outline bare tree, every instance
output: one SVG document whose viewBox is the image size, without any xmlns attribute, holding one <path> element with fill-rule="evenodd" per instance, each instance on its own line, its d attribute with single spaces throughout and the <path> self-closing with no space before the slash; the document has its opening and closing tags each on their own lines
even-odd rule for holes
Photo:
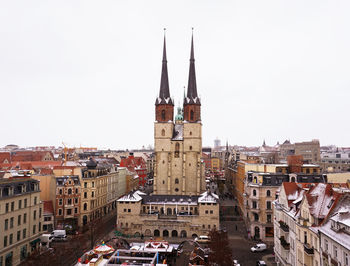
<svg viewBox="0 0 350 266">
<path fill-rule="evenodd" d="M 225 266 L 232 265 L 232 251 L 230 247 L 229 246 L 228 236 L 226 231 L 222 230 L 218 231 L 214 228 L 209 234 L 211 241 L 209 244 L 209 247 L 211 250 L 209 257 L 209 264 L 212 265 L 216 265 Z"/>
</svg>

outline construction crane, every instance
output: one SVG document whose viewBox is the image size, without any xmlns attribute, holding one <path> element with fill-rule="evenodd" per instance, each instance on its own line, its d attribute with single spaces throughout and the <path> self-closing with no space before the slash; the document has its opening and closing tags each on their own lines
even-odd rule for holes
<svg viewBox="0 0 350 266">
<path fill-rule="evenodd" d="M 66 145 L 62 140 L 62 143 L 64 147 L 64 166 L 66 166 L 67 158 L 67 150 L 68 150 Z"/>
</svg>

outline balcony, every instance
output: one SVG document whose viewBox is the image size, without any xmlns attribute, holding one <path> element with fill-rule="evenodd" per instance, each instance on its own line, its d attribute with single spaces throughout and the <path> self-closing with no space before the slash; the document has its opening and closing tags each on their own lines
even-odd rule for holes
<svg viewBox="0 0 350 266">
<path fill-rule="evenodd" d="M 304 246 L 304 251 L 306 254 L 311 256 L 314 255 L 314 248 L 309 245 L 310 244 L 305 243 Z"/>
<path fill-rule="evenodd" d="M 281 245 L 284 249 L 285 250 L 290 250 L 290 243 L 287 243 L 287 242 L 283 236 L 281 237 L 280 238 Z"/>
<path fill-rule="evenodd" d="M 284 232 L 288 233 L 289 231 L 289 227 L 286 223 L 281 220 L 279 221 L 280 227 Z"/>
</svg>

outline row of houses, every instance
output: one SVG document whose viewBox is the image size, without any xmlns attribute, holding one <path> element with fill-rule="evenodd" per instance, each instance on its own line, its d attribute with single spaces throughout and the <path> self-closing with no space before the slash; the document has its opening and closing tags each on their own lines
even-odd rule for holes
<svg viewBox="0 0 350 266">
<path fill-rule="evenodd" d="M 282 185 L 277 199 L 274 203 L 274 248 L 278 265 L 311 265 L 315 266 L 324 265 L 350 265 L 350 191 L 347 184 L 303 183 L 289 182 Z"/>
</svg>

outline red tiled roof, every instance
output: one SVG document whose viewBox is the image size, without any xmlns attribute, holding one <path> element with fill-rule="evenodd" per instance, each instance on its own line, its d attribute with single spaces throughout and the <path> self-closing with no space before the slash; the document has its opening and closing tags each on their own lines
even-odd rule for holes
<svg viewBox="0 0 350 266">
<path fill-rule="evenodd" d="M 25 161 L 43 161 L 46 155 L 49 154 L 52 159 L 54 159 L 53 153 L 50 151 L 16 151 L 11 154 L 11 160 L 12 162 Z"/>
<path fill-rule="evenodd" d="M 0 152 L 0 163 L 4 163 L 7 159 L 8 164 L 9 163 L 11 162 L 11 156 L 9 152 Z"/>
<path fill-rule="evenodd" d="M 122 158 L 120 164 L 121 167 L 126 167 L 131 171 L 135 171 L 133 170 L 137 167 L 146 168 L 146 164 L 143 158 L 142 157 L 138 157 L 130 156 L 127 158 Z"/>
<path fill-rule="evenodd" d="M 40 169 L 40 174 L 43 175 L 52 175 L 53 174 L 53 170 L 50 168 L 44 168 Z"/>
<path fill-rule="evenodd" d="M 43 206 L 44 212 L 43 210 L 44 215 L 46 214 L 50 215 L 51 213 L 53 216 L 54 212 L 53 205 L 52 201 L 43 201 Z"/>
</svg>

